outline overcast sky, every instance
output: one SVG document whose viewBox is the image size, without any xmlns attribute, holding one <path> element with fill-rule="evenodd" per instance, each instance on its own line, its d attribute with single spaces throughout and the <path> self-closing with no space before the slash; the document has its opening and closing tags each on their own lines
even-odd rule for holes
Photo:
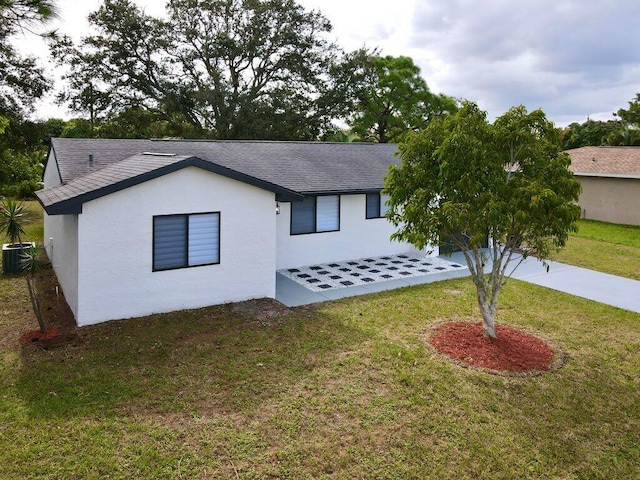
<svg viewBox="0 0 640 480">
<path fill-rule="evenodd" d="M 421 68 L 422 74 L 432 91 L 475 101 L 493 118 L 515 105 L 523 104 L 529 109 L 542 108 L 560 127 L 575 121 L 582 123 L 588 118 L 606 120 L 619 108 L 626 107 L 640 89 L 640 0 L 307 0 L 297 0 L 306 8 L 320 10 L 334 24 L 333 38 L 343 49 L 352 50 L 362 46 L 379 47 L 383 54 L 411 56 Z M 77 39 L 88 33 L 87 15 L 101 4 L 101 0 L 57 0 L 61 18 L 51 26 Z M 37 117 L 61 116 L 67 118 L 72 114 L 46 101 L 38 108 Z M 46 49 L 36 41 L 27 38 L 19 40 L 23 50 L 46 58 Z M 160 15 L 164 11 L 164 0 L 135 0 L 150 14 Z"/>
</svg>

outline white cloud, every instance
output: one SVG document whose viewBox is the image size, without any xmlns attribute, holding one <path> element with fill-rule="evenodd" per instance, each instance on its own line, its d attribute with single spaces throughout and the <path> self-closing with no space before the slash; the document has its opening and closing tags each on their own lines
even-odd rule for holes
<svg viewBox="0 0 640 480">
<path fill-rule="evenodd" d="M 475 100 L 494 117 L 513 105 L 523 104 L 530 108 L 543 108 L 552 119 L 563 125 L 571 121 L 582 121 L 589 115 L 611 112 L 624 105 L 639 88 L 640 80 L 637 69 L 640 59 L 640 31 L 635 24 L 640 14 L 640 3 L 635 1 L 558 0 L 518 1 L 497 0 L 480 2 L 459 0 L 444 2 L 418 2 L 414 19 L 412 45 L 431 50 L 431 55 L 450 67 L 434 72 L 437 84 L 446 93 Z"/>
</svg>

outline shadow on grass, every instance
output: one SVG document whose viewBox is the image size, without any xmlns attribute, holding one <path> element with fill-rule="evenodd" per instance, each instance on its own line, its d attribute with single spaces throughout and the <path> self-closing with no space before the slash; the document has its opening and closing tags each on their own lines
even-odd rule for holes
<svg viewBox="0 0 640 480">
<path fill-rule="evenodd" d="M 248 414 L 272 397 L 284 395 L 291 384 L 297 382 L 338 353 L 347 350 L 364 338 L 364 334 L 336 320 L 324 318 L 312 307 L 295 309 L 264 317 L 265 306 L 258 301 L 255 308 L 243 309 L 236 304 L 165 314 L 81 328 L 75 341 L 47 351 L 30 345 L 23 349 L 23 366 L 16 381 L 17 392 L 29 410 L 32 418 L 91 416 L 99 417 L 135 414 L 174 413 L 198 415 L 206 412 L 224 414 Z"/>
<path fill-rule="evenodd" d="M 121 461 L 121 478 L 137 476 L 127 469 L 149 462 L 154 469 L 137 477 L 160 478 L 162 461 L 180 464 L 183 458 L 193 458 L 194 465 L 206 464 L 214 478 L 296 478 L 500 478 L 638 478 L 640 410 L 637 368 L 640 351 L 638 315 L 515 281 L 503 294 L 501 321 L 543 331 L 559 340 L 573 358 L 566 368 L 535 378 L 504 378 L 464 369 L 430 355 L 422 346 L 425 324 L 465 311 L 472 303 L 474 291 L 459 279 L 436 286 L 422 286 L 289 310 L 268 301 L 249 302 L 128 320 L 79 329 L 76 341 L 45 352 L 32 345 L 24 348 L 17 378 L 11 377 L 14 412 L 9 411 L 8 419 L 27 417 L 4 437 L 16 445 L 12 458 L 20 467 L 15 476 L 24 476 L 47 448 L 65 469 L 52 474 L 62 478 L 87 474 L 73 465 L 80 451 L 87 465 L 108 464 L 113 456 Z M 182 476 L 186 478 L 204 477 L 195 465 Z M 165 478 L 178 478 L 173 470 Z"/>
</svg>

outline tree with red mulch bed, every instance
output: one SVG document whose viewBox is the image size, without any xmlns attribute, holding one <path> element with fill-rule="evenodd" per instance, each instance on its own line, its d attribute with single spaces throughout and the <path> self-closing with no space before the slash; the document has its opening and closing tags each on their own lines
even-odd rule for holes
<svg viewBox="0 0 640 480">
<path fill-rule="evenodd" d="M 397 146 L 402 161 L 400 165 L 390 167 L 383 192 L 389 195 L 387 217 L 397 229 L 391 239 L 410 242 L 420 249 L 444 243 L 452 245 L 463 254 L 476 290 L 478 303 L 486 336 L 496 339 L 495 320 L 500 292 L 519 264 L 530 255 L 543 260 L 553 251 L 564 246 L 570 232 L 576 231 L 581 210 L 577 203 L 581 188 L 570 169 L 571 158 L 561 149 L 559 131 L 540 109 L 529 113 L 524 106 L 514 107 L 491 123 L 487 122 L 487 114 L 472 102 L 464 102 L 457 113 L 434 119 L 419 133 L 412 132 Z"/>
<path fill-rule="evenodd" d="M 533 335 L 511 327 L 503 325 L 497 325 L 497 338 L 490 338 L 485 335 L 482 323 L 475 323 L 463 321 L 450 321 L 436 326 L 429 337 L 429 342 L 437 351 L 458 363 L 463 365 L 495 372 L 507 372 L 523 374 L 539 373 L 560 367 L 563 363 L 563 357 L 562 353 L 553 348 L 545 341 Z"/>
</svg>

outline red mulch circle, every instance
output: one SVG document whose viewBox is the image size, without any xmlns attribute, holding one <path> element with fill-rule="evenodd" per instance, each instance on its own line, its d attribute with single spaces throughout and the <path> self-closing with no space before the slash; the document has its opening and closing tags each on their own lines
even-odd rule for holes
<svg viewBox="0 0 640 480">
<path fill-rule="evenodd" d="M 24 345 L 32 342 L 36 342 L 46 340 L 50 340 L 57 337 L 61 334 L 60 330 L 56 328 L 50 328 L 44 333 L 39 330 L 34 330 L 26 333 L 20 336 L 18 340 L 20 344 Z"/>
<path fill-rule="evenodd" d="M 484 336 L 482 324 L 466 322 L 454 321 L 442 324 L 435 328 L 430 337 L 430 343 L 440 353 L 468 366 L 502 372 L 516 372 L 520 373 L 548 371 L 552 367 L 555 357 L 555 352 L 546 342 L 535 336 L 505 325 L 496 326 L 497 339 L 491 339 Z"/>
</svg>

